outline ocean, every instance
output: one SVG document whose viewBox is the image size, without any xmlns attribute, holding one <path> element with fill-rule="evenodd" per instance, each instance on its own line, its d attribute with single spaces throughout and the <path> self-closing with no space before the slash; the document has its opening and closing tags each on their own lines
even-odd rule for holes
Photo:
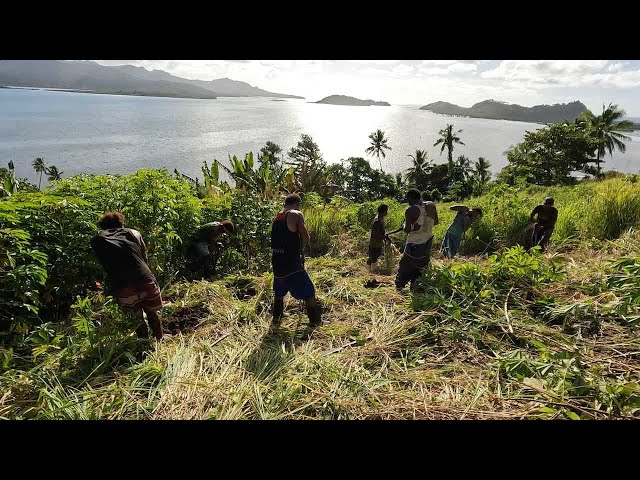
<svg viewBox="0 0 640 480">
<path fill-rule="evenodd" d="M 365 150 L 369 145 L 368 134 L 379 128 L 385 131 L 392 149 L 382 161 L 382 168 L 393 174 L 407 168 L 416 149 L 425 149 L 436 163 L 445 163 L 447 154 L 433 145 L 438 137 L 438 131 L 448 123 L 453 123 L 465 145 L 455 145 L 454 158 L 462 154 L 474 161 L 479 157 L 487 158 L 496 174 L 507 162 L 504 151 L 523 140 L 524 131 L 538 129 L 542 125 L 501 120 L 449 117 L 418 110 L 420 105 L 394 105 L 390 107 L 363 107 L 314 104 L 306 100 L 290 99 L 279 101 L 267 98 L 220 98 L 213 100 L 124 96 L 21 89 L 0 89 L 0 167 L 13 159 L 18 176 L 37 181 L 38 176 L 30 164 L 38 156 L 63 171 L 63 177 L 81 173 L 132 173 L 143 167 L 175 169 L 190 176 L 201 176 L 200 167 L 204 160 L 228 162 L 228 155 L 242 156 L 251 150 L 255 155 L 267 141 L 274 141 L 287 152 L 304 133 L 311 135 L 319 147 L 325 160 L 332 163 L 354 156 L 369 158 L 373 167 L 380 167 L 378 160 L 367 156 Z M 625 154 L 618 152 L 607 158 L 604 168 L 636 173 L 640 168 L 640 132 L 633 132 Z"/>
</svg>

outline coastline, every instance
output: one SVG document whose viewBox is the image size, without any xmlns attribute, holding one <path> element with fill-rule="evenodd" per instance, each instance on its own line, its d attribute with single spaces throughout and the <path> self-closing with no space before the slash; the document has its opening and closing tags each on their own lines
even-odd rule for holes
<svg viewBox="0 0 640 480">
<path fill-rule="evenodd" d="M 171 98 L 186 99 L 209 100 L 221 98 L 264 98 L 281 99 L 280 101 L 284 101 L 288 99 L 302 99 L 305 97 L 287 97 L 283 98 L 279 97 L 260 96 L 238 95 L 197 96 L 173 94 L 134 92 L 110 91 L 74 89 L 41 87 L 21 86 L 0 85 L 0 88 L 12 90 L 37 90 L 58 92 L 79 93 L 106 95 L 129 96 L 133 96 L 157 98 Z"/>
<path fill-rule="evenodd" d="M 420 108 L 417 110 L 425 111 L 433 114 L 447 117 L 468 118 L 482 119 L 493 120 L 501 120 L 518 122 L 545 125 L 548 123 L 554 123 L 552 122 L 544 122 L 529 120 L 524 120 L 508 118 L 495 118 L 476 116 L 470 115 L 466 115 L 446 114 L 432 111 L 427 109 Z M 633 122 L 633 128 L 630 130 L 622 130 L 625 131 L 631 132 L 634 131 L 640 131 L 640 123 Z"/>
</svg>

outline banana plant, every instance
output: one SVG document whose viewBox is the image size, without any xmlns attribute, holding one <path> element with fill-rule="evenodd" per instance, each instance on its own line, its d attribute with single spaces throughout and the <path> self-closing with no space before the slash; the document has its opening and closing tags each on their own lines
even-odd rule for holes
<svg viewBox="0 0 640 480">
<path fill-rule="evenodd" d="M 258 193 L 264 199 L 270 199 L 277 195 L 281 190 L 285 189 L 285 182 L 288 175 L 293 175 L 293 167 L 286 170 L 273 165 L 263 157 L 258 168 L 254 169 L 254 161 L 253 152 L 248 152 L 242 161 L 235 156 L 229 158 L 231 168 L 221 164 L 222 167 L 236 183 L 236 188 L 241 191 Z"/>
<path fill-rule="evenodd" d="M 201 169 L 203 173 L 205 184 L 204 189 L 205 187 L 206 196 L 217 197 L 231 190 L 227 182 L 221 182 L 219 176 L 219 166 L 221 165 L 215 158 L 210 168 L 209 167 L 206 160 L 203 163 Z"/>
<path fill-rule="evenodd" d="M 8 169 L 4 175 L 0 184 L 0 196 L 10 196 L 18 191 L 20 185 L 15 173 L 15 168 L 13 162 L 9 160 L 8 165 Z"/>
</svg>

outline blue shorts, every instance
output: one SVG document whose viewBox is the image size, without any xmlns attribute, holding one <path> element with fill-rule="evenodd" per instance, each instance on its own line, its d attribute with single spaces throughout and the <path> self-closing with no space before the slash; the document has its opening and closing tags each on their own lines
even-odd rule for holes
<svg viewBox="0 0 640 480">
<path fill-rule="evenodd" d="M 289 292 L 295 299 L 304 300 L 311 298 L 315 295 L 315 288 L 308 274 L 305 269 L 282 278 L 278 278 L 274 277 L 273 288 L 275 297 L 278 298 L 284 297 Z"/>
</svg>

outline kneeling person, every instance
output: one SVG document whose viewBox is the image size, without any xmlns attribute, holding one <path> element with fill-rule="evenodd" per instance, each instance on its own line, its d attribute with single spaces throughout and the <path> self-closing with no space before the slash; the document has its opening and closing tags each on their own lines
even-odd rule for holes
<svg viewBox="0 0 640 480">
<path fill-rule="evenodd" d="M 124 228 L 124 215 L 119 212 L 106 212 L 97 224 L 102 230 L 91 239 L 91 245 L 97 257 L 107 274 L 108 292 L 116 297 L 118 303 L 121 307 L 131 309 L 138 316 L 142 317 L 145 312 L 156 340 L 160 340 L 163 335 L 160 319 L 157 312 L 162 308 L 162 299 L 159 285 L 149 268 L 146 253 L 146 246 L 140 232 L 134 229 Z M 144 320 L 135 332 L 141 337 L 148 337 L 147 327 Z"/>
<path fill-rule="evenodd" d="M 285 201 L 284 210 L 275 217 L 272 224 L 271 236 L 272 264 L 274 277 L 273 286 L 274 292 L 273 323 L 278 324 L 281 320 L 284 310 L 284 298 L 288 292 L 297 300 L 305 300 L 307 316 L 313 326 L 321 325 L 320 308 L 317 304 L 315 296 L 315 288 L 304 266 L 303 246 L 309 243 L 310 238 L 304 222 L 303 213 L 299 211 L 301 200 L 299 194 L 288 194 Z"/>
</svg>

